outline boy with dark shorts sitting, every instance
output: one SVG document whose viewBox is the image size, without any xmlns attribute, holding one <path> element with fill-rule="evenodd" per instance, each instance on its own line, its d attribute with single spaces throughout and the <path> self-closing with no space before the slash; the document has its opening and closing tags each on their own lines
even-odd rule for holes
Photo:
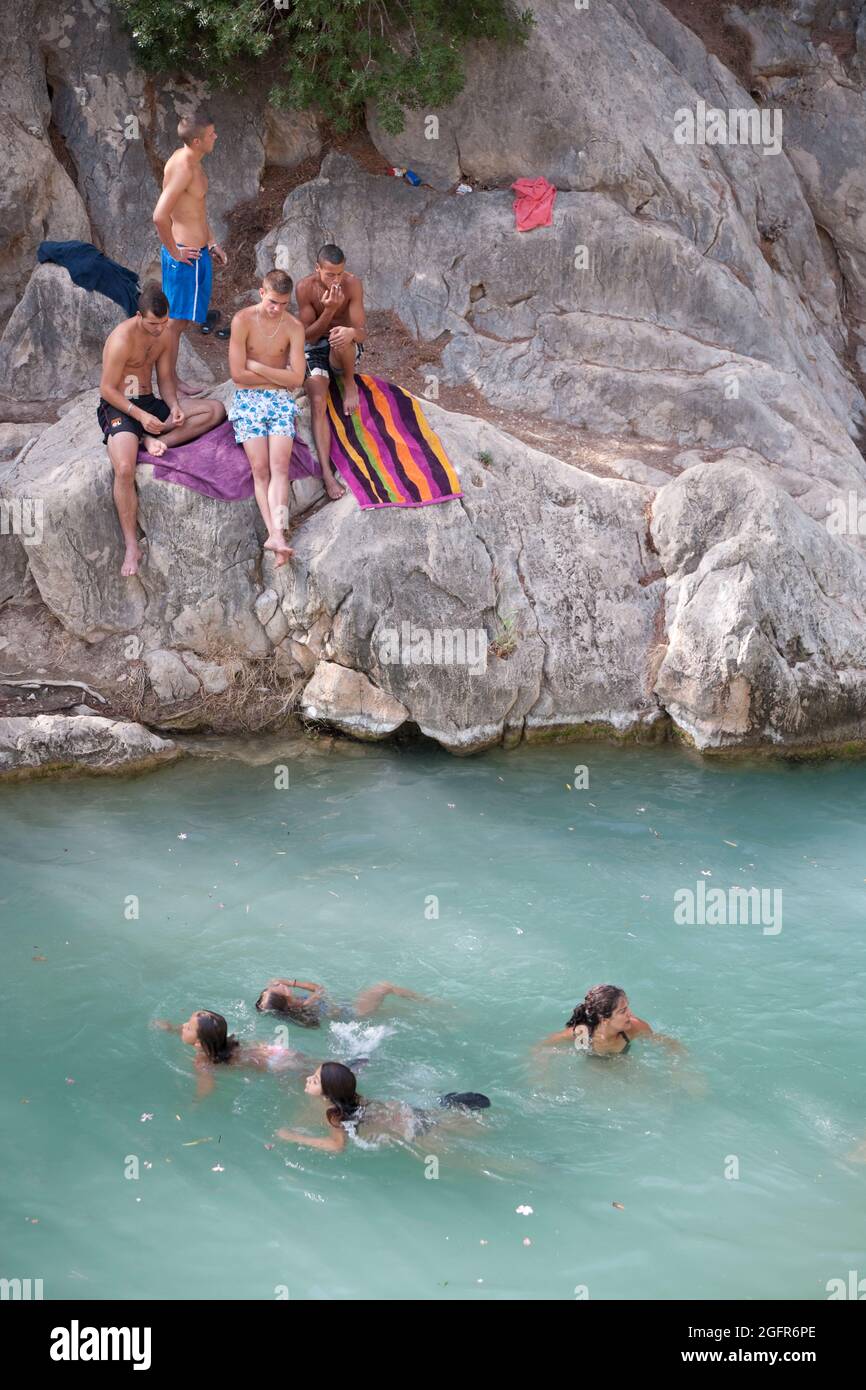
<svg viewBox="0 0 866 1390">
<path fill-rule="evenodd" d="M 154 458 L 164 454 L 166 449 L 198 437 L 225 420 L 225 410 L 220 401 L 209 399 L 191 400 L 185 411 L 179 404 L 174 383 L 172 340 L 166 331 L 170 314 L 166 297 L 155 283 L 147 284 L 139 297 L 137 314 L 116 327 L 105 342 L 97 417 L 115 474 L 114 499 L 125 543 L 125 555 L 120 573 L 125 577 L 136 575 L 141 558 L 137 527 L 137 501 L 135 473 L 140 445 Z M 151 393 L 155 366 L 161 399 Z"/>
</svg>

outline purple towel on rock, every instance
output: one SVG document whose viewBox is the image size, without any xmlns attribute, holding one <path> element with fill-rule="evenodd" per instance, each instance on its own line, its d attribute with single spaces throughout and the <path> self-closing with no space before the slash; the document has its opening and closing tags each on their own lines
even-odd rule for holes
<svg viewBox="0 0 866 1390">
<path fill-rule="evenodd" d="M 217 500 L 238 501 L 252 498 L 254 491 L 251 470 L 243 448 L 236 443 L 232 423 L 225 422 L 191 442 L 168 449 L 162 457 L 154 458 L 141 448 L 138 462 L 153 464 L 155 479 L 182 485 Z M 316 457 L 301 439 L 295 438 L 289 472 L 291 482 L 307 477 L 321 478 L 321 469 Z"/>
</svg>

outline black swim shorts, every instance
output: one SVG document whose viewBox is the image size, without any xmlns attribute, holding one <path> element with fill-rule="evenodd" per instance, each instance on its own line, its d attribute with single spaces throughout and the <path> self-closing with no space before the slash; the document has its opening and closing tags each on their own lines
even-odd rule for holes
<svg viewBox="0 0 866 1390">
<path fill-rule="evenodd" d="M 103 433 L 103 442 L 107 443 L 109 437 L 126 432 L 134 434 L 141 440 L 145 432 L 144 426 L 135 418 L 100 398 L 97 410 L 97 418 Z M 170 407 L 161 399 L 150 393 L 130 398 L 129 404 L 155 416 L 163 422 L 167 421 L 171 413 Z"/>
<path fill-rule="evenodd" d="M 308 375 L 313 376 L 317 375 L 328 376 L 330 372 L 330 344 L 327 335 L 312 343 L 306 343 L 305 348 L 305 353 L 308 371 Z M 364 350 L 364 344 L 355 342 L 355 364 L 359 362 Z"/>
</svg>

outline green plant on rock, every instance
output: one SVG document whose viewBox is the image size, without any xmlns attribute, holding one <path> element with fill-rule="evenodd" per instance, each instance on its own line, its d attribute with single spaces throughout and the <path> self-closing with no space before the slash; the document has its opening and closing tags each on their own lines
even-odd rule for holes
<svg viewBox="0 0 866 1390">
<path fill-rule="evenodd" d="M 339 131 L 353 127 L 369 101 L 376 105 L 379 124 L 391 134 L 403 130 L 403 108 L 432 110 L 453 100 L 464 84 L 462 50 L 471 39 L 523 43 L 532 25 L 531 11 L 519 12 L 510 0 L 207 0 L 112 0 L 132 36 L 138 61 L 150 71 L 200 74 L 216 88 L 270 87 L 269 100 L 277 107 L 299 109 L 318 107 Z"/>
<path fill-rule="evenodd" d="M 505 659 L 515 651 L 518 644 L 518 636 L 516 630 L 516 619 L 512 614 L 498 615 L 498 627 L 489 645 L 492 652 L 500 658 Z"/>
</svg>

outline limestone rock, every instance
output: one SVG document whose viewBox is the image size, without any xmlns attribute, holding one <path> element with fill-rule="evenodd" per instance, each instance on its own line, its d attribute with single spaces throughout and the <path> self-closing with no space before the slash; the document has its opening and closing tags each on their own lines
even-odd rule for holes
<svg viewBox="0 0 866 1390">
<path fill-rule="evenodd" d="M 302 699 L 302 711 L 307 718 L 328 723 L 358 738 L 378 739 L 394 731 L 405 721 L 408 712 L 398 701 L 373 685 L 362 673 L 328 662 L 320 662 L 312 679 L 305 688 Z"/>
<path fill-rule="evenodd" d="M 510 193 L 491 192 L 456 198 L 365 173 L 343 156 L 329 155 L 318 179 L 294 189 L 285 202 L 282 221 L 258 246 L 259 269 L 273 264 L 276 246 L 284 246 L 290 266 L 312 266 L 323 225 L 346 247 L 351 267 L 364 278 L 371 307 L 393 311 L 422 341 L 446 341 L 440 374 L 448 382 L 473 384 L 495 406 L 564 420 L 599 433 L 723 449 L 748 446 L 797 476 L 797 490 L 808 494 L 816 477 L 860 485 L 864 461 L 851 438 L 865 404 L 842 362 L 781 276 L 774 275 L 755 243 L 746 277 L 724 262 L 725 251 L 708 249 L 646 217 L 636 218 L 605 193 L 559 193 L 552 226 L 525 235 L 515 232 Z M 586 269 L 575 269 L 575 247 L 587 253 Z"/>
<path fill-rule="evenodd" d="M 38 402 L 57 402 L 99 384 L 105 338 L 126 316 L 123 309 L 111 299 L 75 285 L 64 267 L 47 263 L 38 266 L 31 276 L 23 298 L 14 311 L 0 339 L 0 392 L 17 399 Z M 188 335 L 183 336 L 179 358 L 180 372 L 203 384 L 213 381 L 213 375 L 188 342 Z"/>
<path fill-rule="evenodd" d="M 763 469 L 732 460 L 694 465 L 658 493 L 653 507 L 652 534 L 666 576 L 665 624 L 668 644 L 654 690 L 678 726 L 702 749 L 763 744 L 794 747 L 866 738 L 866 560 L 847 540 L 806 515 Z"/>
<path fill-rule="evenodd" d="M 51 422 L 43 421 L 39 422 L 7 423 L 0 424 L 0 462 L 4 462 L 14 459 L 23 447 L 31 441 L 37 439 L 46 429 L 50 428 Z"/>
<path fill-rule="evenodd" d="M 0 778 L 15 778 L 61 771 L 112 772 L 134 772 L 175 760 L 181 752 L 172 741 L 161 738 L 139 724 L 128 722 L 117 722 L 98 716 L 39 715 L 33 718 L 0 718 Z"/>
</svg>

